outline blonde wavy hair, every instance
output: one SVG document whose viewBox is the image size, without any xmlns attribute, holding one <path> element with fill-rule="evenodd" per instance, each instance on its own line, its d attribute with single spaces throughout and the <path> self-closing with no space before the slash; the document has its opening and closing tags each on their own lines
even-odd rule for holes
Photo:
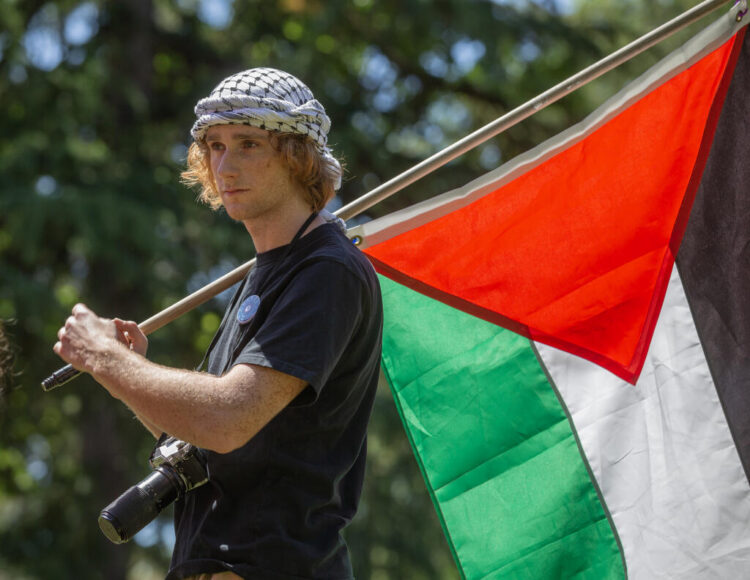
<svg viewBox="0 0 750 580">
<path fill-rule="evenodd" d="M 305 190 L 307 200 L 314 211 L 320 211 L 334 197 L 336 186 L 341 177 L 339 170 L 326 160 L 314 142 L 307 137 L 299 134 L 270 132 L 271 143 L 280 154 L 290 170 L 292 176 Z M 181 173 L 181 181 L 189 186 L 201 188 L 198 199 L 216 210 L 223 205 L 211 172 L 209 150 L 205 138 L 192 143 L 187 153 L 187 169 Z"/>
</svg>

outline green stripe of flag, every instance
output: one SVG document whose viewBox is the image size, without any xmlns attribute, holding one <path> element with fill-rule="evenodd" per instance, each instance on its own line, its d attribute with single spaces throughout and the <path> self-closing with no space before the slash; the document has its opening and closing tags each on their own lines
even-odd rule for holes
<svg viewBox="0 0 750 580">
<path fill-rule="evenodd" d="M 462 575 L 466 578 L 584 578 L 601 579 L 626 577 L 616 537 L 582 457 L 567 416 L 527 339 L 424 296 L 381 276 L 385 313 L 383 366 L 409 437 Z"/>
</svg>

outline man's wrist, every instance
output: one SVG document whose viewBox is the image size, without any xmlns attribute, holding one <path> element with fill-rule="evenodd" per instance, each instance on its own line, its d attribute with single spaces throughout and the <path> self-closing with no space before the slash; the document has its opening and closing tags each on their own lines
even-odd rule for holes
<svg viewBox="0 0 750 580">
<path fill-rule="evenodd" d="M 91 366 L 87 371 L 100 383 L 109 385 L 115 382 L 127 362 L 127 357 L 136 355 L 126 346 L 115 339 L 111 339 L 100 345 L 99 349 L 93 354 Z"/>
</svg>

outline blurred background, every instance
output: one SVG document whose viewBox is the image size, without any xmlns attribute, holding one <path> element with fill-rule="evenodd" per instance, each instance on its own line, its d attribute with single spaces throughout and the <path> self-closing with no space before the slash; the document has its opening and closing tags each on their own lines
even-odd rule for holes
<svg viewBox="0 0 750 580">
<path fill-rule="evenodd" d="M 332 118 L 331 146 L 348 167 L 334 210 L 690 7 L 698 0 L 279 0 L 272 2 L 229 0 L 0 0 L 0 314 L 15 355 L 12 375 L 4 380 L 0 413 L 0 579 L 152 580 L 165 576 L 173 540 L 171 513 L 166 513 L 126 545 L 112 546 L 97 529 L 98 511 L 147 475 L 152 439 L 123 406 L 87 377 L 45 394 L 39 381 L 62 364 L 50 349 L 73 304 L 83 300 L 101 315 L 143 320 L 252 257 L 254 250 L 243 227 L 195 202 L 196 192 L 179 185 L 195 103 L 227 75 L 256 65 L 282 68 L 306 81 Z M 370 429 L 369 462 L 361 510 L 346 534 L 359 579 L 453 579 L 459 576 L 386 386 L 381 387 Z M 357 218 L 365 221 L 464 184 L 571 125 L 695 31 L 693 27 L 443 168 Z M 216 328 L 227 297 L 222 295 L 150 336 L 150 358 L 170 366 L 195 367 Z"/>
</svg>

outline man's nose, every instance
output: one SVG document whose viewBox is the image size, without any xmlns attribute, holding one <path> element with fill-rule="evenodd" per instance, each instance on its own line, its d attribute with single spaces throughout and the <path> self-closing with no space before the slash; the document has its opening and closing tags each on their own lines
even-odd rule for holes
<svg viewBox="0 0 750 580">
<path fill-rule="evenodd" d="M 230 151 L 226 151 L 222 156 L 217 169 L 218 175 L 223 178 L 229 178 L 236 177 L 238 173 L 238 167 L 236 155 Z"/>
</svg>

